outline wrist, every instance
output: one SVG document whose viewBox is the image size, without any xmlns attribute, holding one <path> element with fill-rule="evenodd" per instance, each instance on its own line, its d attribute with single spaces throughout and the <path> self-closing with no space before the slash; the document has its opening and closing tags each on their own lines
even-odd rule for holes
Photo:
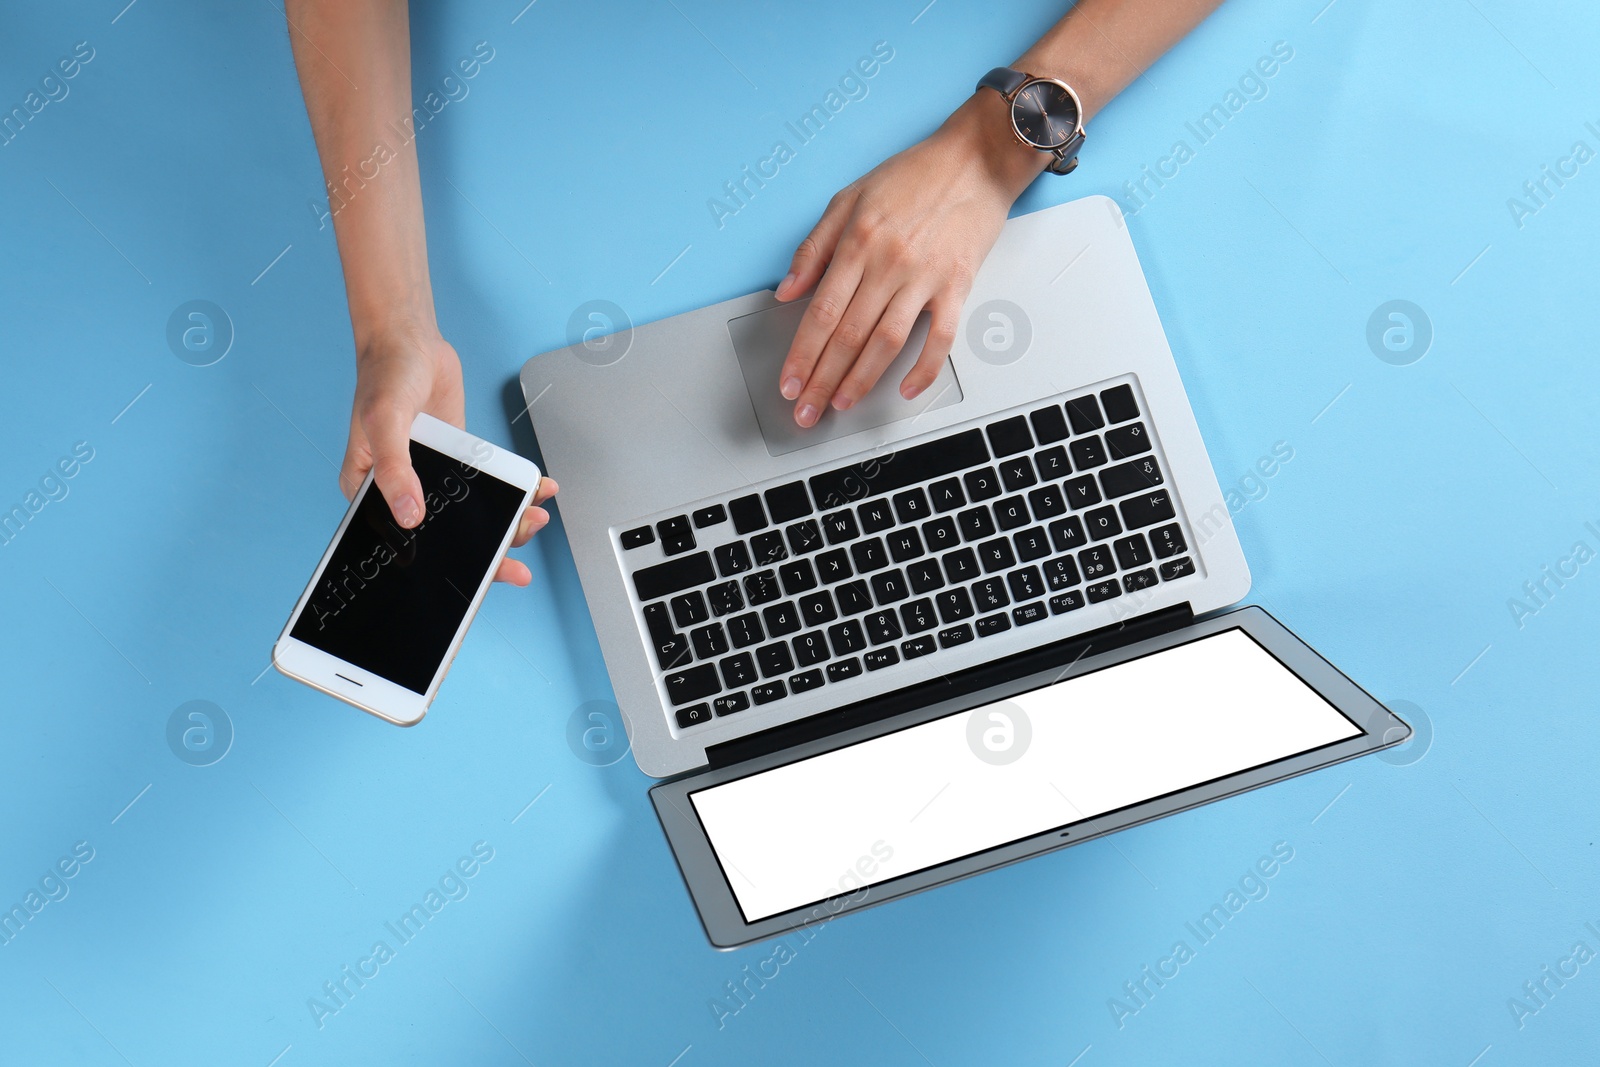
<svg viewBox="0 0 1600 1067">
<path fill-rule="evenodd" d="M 1012 129 L 1009 104 L 1000 94 L 990 89 L 979 89 L 955 111 L 940 129 L 939 135 L 949 140 L 973 163 L 981 167 L 996 189 L 1013 202 L 1043 170 L 1049 161 L 1047 154 L 1020 142 Z"/>
<path fill-rule="evenodd" d="M 444 340 L 430 308 L 424 313 L 417 309 L 399 310 L 391 308 L 380 314 L 359 315 L 352 304 L 352 320 L 357 366 L 398 347 L 415 348 L 426 350 Z"/>
</svg>

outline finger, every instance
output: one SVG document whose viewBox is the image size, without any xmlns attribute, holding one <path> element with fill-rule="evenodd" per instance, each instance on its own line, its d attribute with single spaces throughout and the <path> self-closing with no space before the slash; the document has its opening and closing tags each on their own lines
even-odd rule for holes
<svg viewBox="0 0 1600 1067">
<path fill-rule="evenodd" d="M 510 558 L 502 559 L 493 579 L 498 582 L 504 582 L 517 587 L 525 587 L 531 583 L 532 577 L 531 572 L 527 566 L 521 562 Z"/>
<path fill-rule="evenodd" d="M 868 283 L 857 290 L 838 327 L 834 330 L 800 396 L 795 411 L 796 422 L 803 427 L 813 426 L 828 404 L 833 401 L 840 383 L 855 364 L 863 348 L 877 327 L 896 288 L 890 283 Z"/>
<path fill-rule="evenodd" d="M 921 288 L 905 288 L 893 297 L 856 361 L 836 390 L 832 399 L 833 406 L 839 410 L 846 410 L 855 404 L 875 386 L 883 373 L 894 361 L 904 347 L 918 316 L 927 302 L 928 292 Z"/>
<path fill-rule="evenodd" d="M 833 256 L 839 240 L 851 215 L 855 199 L 853 189 L 845 189 L 832 199 L 818 223 L 798 247 L 792 259 L 789 271 L 777 287 L 776 295 L 779 300 L 788 301 L 804 294 L 820 279 Z"/>
<path fill-rule="evenodd" d="M 512 542 L 512 547 L 521 547 L 534 535 L 548 524 L 550 516 L 542 507 L 530 507 L 524 512 Z"/>
<path fill-rule="evenodd" d="M 416 413 L 407 406 L 390 401 L 374 401 L 363 408 L 361 421 L 371 447 L 374 478 L 396 521 L 404 528 L 413 528 L 424 519 L 423 494 L 419 479 L 410 464 L 409 432 Z"/>
<path fill-rule="evenodd" d="M 851 304 L 862 276 L 861 261 L 854 257 L 841 257 L 831 264 L 804 314 L 779 375 L 780 391 L 786 400 L 798 399 L 813 373 L 825 346 L 838 327 L 846 310 Z M 819 403 L 811 417 L 812 423 L 822 410 Z"/>
<path fill-rule="evenodd" d="M 554 496 L 559 490 L 559 485 L 554 479 L 547 477 L 542 477 L 533 497 L 533 503 L 537 505 L 542 503 Z"/>
<path fill-rule="evenodd" d="M 340 489 L 348 500 L 352 500 L 372 465 L 371 451 L 359 421 L 353 417 L 346 450 L 339 474 Z"/>
<path fill-rule="evenodd" d="M 929 332 L 917 362 L 902 381 L 900 388 L 901 395 L 908 400 L 916 398 L 935 380 L 953 346 L 963 299 L 949 294 L 934 299 L 928 306 L 932 316 Z"/>
</svg>

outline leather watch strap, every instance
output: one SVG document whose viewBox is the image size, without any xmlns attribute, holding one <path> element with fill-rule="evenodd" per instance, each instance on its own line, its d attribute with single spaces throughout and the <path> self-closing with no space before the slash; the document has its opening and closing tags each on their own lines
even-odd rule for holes
<svg viewBox="0 0 1600 1067">
<path fill-rule="evenodd" d="M 1028 79 L 1028 75 L 1008 67 L 996 67 L 987 72 L 979 81 L 976 88 L 990 87 L 1009 99 Z"/>
</svg>

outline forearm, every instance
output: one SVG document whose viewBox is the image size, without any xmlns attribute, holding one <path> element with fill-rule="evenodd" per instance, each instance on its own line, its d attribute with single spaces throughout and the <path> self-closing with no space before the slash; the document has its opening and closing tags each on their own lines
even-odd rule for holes
<svg viewBox="0 0 1600 1067">
<path fill-rule="evenodd" d="M 287 0 L 286 9 L 296 65 L 323 169 L 343 269 L 358 357 L 377 335 L 396 331 L 437 329 L 428 268 L 419 174 L 414 140 L 406 132 L 411 115 L 410 48 L 406 0 Z"/>
</svg>

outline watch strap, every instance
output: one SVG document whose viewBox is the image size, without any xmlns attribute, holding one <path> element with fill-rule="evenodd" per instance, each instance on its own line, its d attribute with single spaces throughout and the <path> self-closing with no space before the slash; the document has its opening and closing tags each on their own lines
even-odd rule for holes
<svg viewBox="0 0 1600 1067">
<path fill-rule="evenodd" d="M 988 87 L 996 90 L 1002 97 L 1009 98 L 1029 79 L 1028 75 L 1008 67 L 996 67 L 987 72 L 978 82 L 976 88 Z"/>
<path fill-rule="evenodd" d="M 1080 130 L 1066 143 L 1054 149 L 1050 150 L 1054 158 L 1046 168 L 1050 173 L 1061 175 L 1069 174 L 1078 164 L 1078 153 L 1085 139 L 1085 133 Z"/>
</svg>

